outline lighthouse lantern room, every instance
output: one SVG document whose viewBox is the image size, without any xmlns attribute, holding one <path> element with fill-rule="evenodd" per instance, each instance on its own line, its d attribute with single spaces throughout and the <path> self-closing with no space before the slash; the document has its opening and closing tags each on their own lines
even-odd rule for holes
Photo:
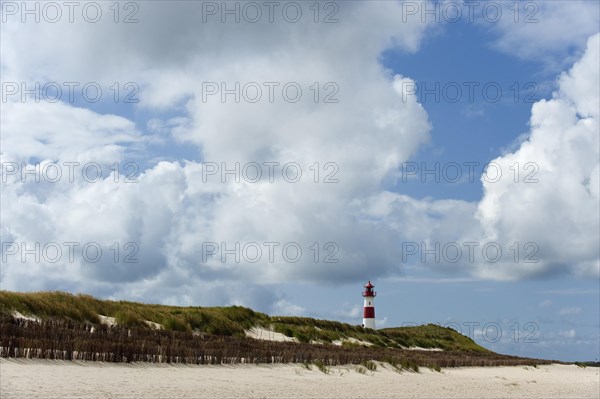
<svg viewBox="0 0 600 399">
<path fill-rule="evenodd" d="M 364 285 L 365 291 L 363 291 L 362 295 L 364 298 L 363 323 L 363 328 L 368 328 L 375 329 L 375 317 L 374 298 L 377 292 L 373 291 L 374 286 L 369 280 L 368 283 Z"/>
</svg>

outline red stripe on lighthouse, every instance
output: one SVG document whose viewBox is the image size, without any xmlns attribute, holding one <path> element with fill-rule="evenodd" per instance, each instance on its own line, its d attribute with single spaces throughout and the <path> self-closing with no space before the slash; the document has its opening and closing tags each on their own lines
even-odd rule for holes
<svg viewBox="0 0 600 399">
<path fill-rule="evenodd" d="M 375 312 L 374 307 L 364 307 L 363 316 L 363 318 L 375 318 Z"/>
</svg>

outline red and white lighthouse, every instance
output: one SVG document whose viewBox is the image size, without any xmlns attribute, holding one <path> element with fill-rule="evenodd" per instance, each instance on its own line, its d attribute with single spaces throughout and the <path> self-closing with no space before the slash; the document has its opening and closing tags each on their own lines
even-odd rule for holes
<svg viewBox="0 0 600 399">
<path fill-rule="evenodd" d="M 376 292 L 373 291 L 374 286 L 370 281 L 364 285 L 365 291 L 363 291 L 362 295 L 364 298 L 363 321 L 363 327 L 368 328 L 375 329 L 375 318 L 374 297 L 376 296 Z"/>
</svg>

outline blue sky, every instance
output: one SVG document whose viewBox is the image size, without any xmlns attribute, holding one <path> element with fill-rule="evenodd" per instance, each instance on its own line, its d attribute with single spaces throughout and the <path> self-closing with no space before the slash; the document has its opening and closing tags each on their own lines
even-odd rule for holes
<svg viewBox="0 0 600 399">
<path fill-rule="evenodd" d="M 431 322 L 455 327 L 490 349 L 509 354 L 565 360 L 593 360 L 600 357 L 599 215 L 598 202 L 598 2 L 521 2 L 520 6 L 536 5 L 537 24 L 516 23 L 504 2 L 504 17 L 493 24 L 481 18 L 456 22 L 402 15 L 407 3 L 423 7 L 425 2 L 339 2 L 335 24 L 314 23 L 312 9 L 305 8 L 302 21 L 293 24 L 275 14 L 275 22 L 237 22 L 208 15 L 202 24 L 202 2 L 139 2 L 136 24 L 114 23 L 109 17 L 93 25 L 81 19 L 57 24 L 24 22 L 3 4 L 2 47 L 3 97 L 12 83 L 97 82 L 105 95 L 94 104 L 79 96 L 57 102 L 24 100 L 17 94 L 2 102 L 3 221 L 1 287 L 10 290 L 67 290 L 111 298 L 184 305 L 243 305 L 272 314 L 296 314 L 361 324 L 362 286 L 369 278 L 377 285 L 376 313 L 379 328 Z M 293 81 L 303 89 L 303 99 L 291 104 L 277 92 L 274 102 L 222 101 L 218 95 L 202 101 L 207 82 L 227 85 L 276 82 L 281 86 Z M 305 254 L 299 262 L 262 257 L 258 262 L 223 260 L 218 252 L 202 260 L 208 242 L 234 248 L 236 243 L 297 243 Z M 278 175 L 273 182 L 224 181 L 207 172 L 208 164 L 231 168 L 263 162 L 298 163 L 304 178 L 295 184 Z M 101 181 L 91 184 L 79 175 L 72 181 L 33 183 L 12 166 L 55 163 L 101 164 L 104 172 Z M 74 261 L 63 254 L 57 262 L 22 260 L 22 247 L 75 241 L 99 243 L 105 256 L 93 264 L 77 251 Z M 411 167 L 443 168 L 455 162 L 467 178 L 467 163 L 476 163 L 474 180 L 454 182 L 401 173 Z M 409 244 L 434 248 L 436 244 L 463 248 L 459 261 L 435 261 L 420 250 L 404 259 Z M 465 88 L 457 102 L 424 94 L 423 89 L 470 83 L 477 83 L 472 102 Z M 499 182 L 482 181 L 483 164 L 497 163 L 505 177 Z M 503 249 L 501 260 L 490 263 L 480 249 L 490 241 Z M 498 102 L 486 101 L 481 87 L 495 83 L 503 90 Z M 338 184 L 323 184 L 327 164 L 336 165 Z M 524 184 L 526 163 L 534 164 L 538 183 Z M 135 104 L 122 101 L 130 81 L 138 88 Z M 332 81 L 338 88 L 336 104 L 322 101 Z M 135 163 L 135 185 L 122 182 L 128 163 Z M 131 242 L 137 246 L 135 265 L 122 262 Z M 475 259 L 467 259 L 464 243 L 476 243 Z M 120 164 L 121 180 L 107 174 L 115 163 Z M 122 89 L 117 102 L 111 96 L 114 83 Z M 319 83 L 319 102 L 313 101 L 313 82 Z M 518 182 L 513 181 L 515 161 L 521 167 Z M 336 263 L 323 262 L 334 247 Z M 313 182 L 315 161 L 320 172 L 318 182 Z M 317 263 L 313 258 L 315 241 L 320 249 Z M 118 260 L 113 259 L 115 242 L 120 250 Z M 35 45 L 36 52 L 20 51 Z"/>
<path fill-rule="evenodd" d="M 548 70 L 538 59 L 523 60 L 491 48 L 492 34 L 472 24 L 463 22 L 447 25 L 441 32 L 428 39 L 416 54 L 407 54 L 400 51 L 387 51 L 382 58 L 382 63 L 397 73 L 409 76 L 421 84 L 418 88 L 433 89 L 437 81 L 443 87 L 453 81 L 464 87 L 462 82 L 497 82 L 504 90 L 501 101 L 494 103 L 485 101 L 481 90 L 475 90 L 474 102 L 464 92 L 457 103 L 435 99 L 434 95 L 421 92 L 421 100 L 433 125 L 431 143 L 423 148 L 411 161 L 431 168 L 435 163 L 456 162 L 461 165 L 465 162 L 475 162 L 482 166 L 499 156 L 528 129 L 532 103 L 542 98 L 549 98 L 556 88 L 553 81 L 561 71 Z M 381 293 L 379 309 L 383 308 L 386 315 L 400 313 L 404 316 L 401 320 L 413 320 L 419 323 L 435 321 L 441 324 L 458 323 L 465 333 L 490 349 L 521 356 L 538 356 L 555 359 L 586 359 L 594 352 L 598 358 L 598 316 L 600 309 L 598 294 L 599 281 L 583 282 L 576 279 L 545 280 L 502 283 L 471 281 L 467 282 L 426 282 L 437 279 L 435 275 L 425 274 L 423 282 L 406 281 L 393 283 L 382 282 L 378 288 Z M 419 175 L 421 179 L 400 180 L 395 189 L 416 197 L 450 198 L 470 201 L 482 199 L 482 186 L 480 181 L 457 183 L 441 180 L 436 182 L 434 175 L 423 176 Z M 482 333 L 469 334 L 469 323 L 497 323 L 502 327 L 503 339 L 496 343 L 494 326 L 490 324 L 488 337 Z M 576 339 L 580 344 L 570 345 L 559 336 L 572 329 L 568 325 L 580 332 Z M 526 90 L 517 101 L 513 96 L 515 83 L 522 87 L 531 82 L 535 83 L 535 89 Z M 533 326 L 524 331 L 525 323 L 535 323 L 535 333 Z M 478 110 L 473 114 L 468 114 L 467 109 Z M 399 323 L 392 316 L 391 325 Z M 483 166 L 476 169 L 481 173 Z M 445 306 L 440 306 L 440 298 Z"/>
<path fill-rule="evenodd" d="M 480 27 L 464 21 L 445 26 L 443 30 L 427 39 L 420 50 L 414 54 L 408 54 L 398 51 L 387 51 L 382 58 L 382 63 L 397 73 L 409 76 L 418 82 L 417 88 L 420 100 L 427 111 L 433 126 L 431 143 L 423 147 L 412 161 L 420 164 L 424 162 L 432 169 L 434 163 L 456 162 L 461 165 L 466 161 L 480 164 L 476 168 L 479 174 L 483 171 L 483 166 L 501 154 L 505 148 L 527 130 L 532 102 L 551 95 L 551 89 L 546 82 L 555 78 L 551 73 L 542 73 L 537 60 L 520 60 L 510 55 L 496 51 L 489 46 L 493 36 Z M 457 184 L 441 181 L 437 183 L 432 175 L 428 176 L 424 185 L 420 180 L 403 188 L 416 197 L 453 198 L 477 201 L 481 196 L 481 185 L 477 178 L 472 184 Z M 486 84 L 497 84 L 503 89 L 498 102 L 491 102 L 496 95 L 495 89 L 489 88 L 489 102 L 483 89 Z M 469 85 L 473 81 L 480 85 L 473 87 L 473 97 L 469 98 Z M 460 95 L 453 89 L 455 83 L 462 89 Z M 525 86 L 530 82 L 535 84 L 535 90 Z M 447 91 L 447 98 L 442 94 L 445 87 Z M 522 91 L 521 95 L 515 98 L 515 94 Z M 435 90 L 437 83 L 441 89 Z M 437 100 L 434 93 L 440 95 Z"/>
</svg>

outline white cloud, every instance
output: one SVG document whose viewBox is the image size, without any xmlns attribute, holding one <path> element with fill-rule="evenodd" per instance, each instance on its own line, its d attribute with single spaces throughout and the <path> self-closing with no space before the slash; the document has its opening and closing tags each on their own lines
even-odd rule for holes
<svg viewBox="0 0 600 399">
<path fill-rule="evenodd" d="M 515 150 L 492 160 L 503 175 L 498 181 L 490 177 L 481 179 L 484 190 L 483 198 L 479 203 L 451 200 L 417 200 L 397 193 L 381 192 L 365 200 L 360 206 L 363 218 L 374 222 L 382 221 L 395 231 L 400 243 L 414 243 L 421 245 L 416 254 L 408 259 L 419 265 L 425 265 L 446 273 L 461 270 L 483 279 L 512 280 L 561 274 L 597 279 L 600 274 L 600 261 L 598 256 L 599 228 L 599 171 L 600 167 L 598 111 L 598 84 L 600 33 L 588 39 L 587 51 L 574 66 L 559 78 L 559 88 L 552 99 L 539 101 L 533 105 L 529 133 Z M 456 264 L 446 260 L 454 258 L 454 253 L 444 258 L 442 248 L 447 244 L 449 249 L 455 244 L 463 250 Z M 483 249 L 486 244 L 498 245 L 503 254 L 495 262 L 495 250 L 486 260 Z M 435 248 L 436 243 L 440 244 L 439 261 L 424 251 Z M 469 255 L 466 243 L 478 243 L 472 259 Z"/>
<path fill-rule="evenodd" d="M 359 304 L 354 304 L 352 307 L 349 303 L 345 303 L 339 311 L 335 312 L 335 316 L 339 318 L 354 320 L 358 319 L 361 316 L 362 308 Z"/>
<path fill-rule="evenodd" d="M 495 266 L 482 270 L 482 276 L 515 278 L 566 271 L 581 276 L 598 276 L 600 268 L 598 256 L 599 228 L 599 171 L 600 167 L 598 109 L 593 110 L 593 105 L 598 103 L 598 90 L 584 88 L 589 83 L 598 82 L 600 35 L 596 35 L 589 39 L 586 53 L 569 72 L 561 76 L 559 89 L 551 100 L 543 100 L 533 105 L 529 140 L 521 144 L 518 150 L 494 160 L 504 172 L 517 165 L 524 172 L 527 164 L 531 164 L 528 174 L 534 171 L 537 182 L 525 183 L 525 172 L 518 179 L 502 179 L 495 184 L 482 180 L 485 195 L 479 205 L 478 217 L 490 239 L 523 244 L 533 241 L 539 248 L 538 263 L 522 264 L 506 264 L 501 268 Z"/>
<path fill-rule="evenodd" d="M 283 298 L 275 303 L 274 310 L 277 314 L 281 315 L 298 316 L 304 315 L 306 312 L 306 308 L 293 304 Z"/>
<path fill-rule="evenodd" d="M 590 83 L 598 83 L 598 35 L 589 41 L 587 53 L 561 80 L 555 98 L 533 105 L 530 137 L 515 150 L 495 160 L 505 170 L 515 162 L 539 164 L 538 185 L 513 184 L 510 179 L 494 184 L 484 183 L 485 195 L 480 204 L 454 200 L 420 200 L 382 190 L 384 180 L 397 177 L 399 164 L 408 160 L 429 137 L 428 115 L 412 95 L 404 99 L 403 86 L 411 78 L 391 75 L 378 62 L 379 53 L 391 45 L 415 52 L 428 26 L 416 20 L 404 24 L 398 2 L 343 2 L 338 24 L 242 24 L 199 23 L 189 9 L 147 1 L 140 10 L 140 24 L 3 25 L 3 74 L 13 80 L 98 81 L 105 87 L 117 82 L 136 81 L 141 86 L 139 111 L 165 112 L 170 116 L 153 118 L 147 128 L 164 142 L 167 136 L 200 152 L 207 163 L 298 162 L 307 177 L 298 183 L 262 181 L 258 183 L 202 181 L 203 164 L 195 162 L 160 162 L 142 171 L 138 183 L 114 183 L 112 175 L 93 185 L 82 180 L 32 186 L 11 178 L 2 190 L 2 240 L 28 243 L 100 242 L 106 257 L 94 265 L 77 257 L 72 263 L 22 262 L 14 257 L 1 268 L 4 289 L 66 289 L 140 299 L 157 294 L 169 303 L 191 303 L 199 298 L 216 303 L 275 303 L 276 309 L 303 314 L 304 309 L 257 287 L 291 281 L 345 282 L 370 276 L 395 275 L 402 271 L 401 241 L 432 242 L 499 240 L 504 243 L 535 241 L 540 248 L 538 265 L 460 263 L 444 270 L 464 270 L 480 278 L 514 279 L 565 271 L 583 276 L 598 275 L 598 94 Z M 29 162 L 36 159 L 109 163 L 127 158 L 125 153 L 148 143 L 131 120 L 62 104 L 12 102 L 2 120 L 2 161 Z M 306 93 L 299 102 L 202 102 L 203 82 L 222 82 L 230 86 L 236 82 L 297 82 Z M 298 242 L 305 252 L 299 263 L 262 259 L 258 263 L 202 260 L 202 243 L 271 242 Z M 339 166 L 339 184 L 314 183 L 309 165 L 333 162 Z M 315 105 L 310 86 L 315 82 L 337 84 L 339 103 Z M 138 263 L 125 264 L 110 259 L 115 241 L 121 248 L 130 241 L 139 246 Z M 324 243 L 335 242 L 339 263 L 322 263 Z M 322 249 L 317 263 L 310 248 L 315 241 Z M 197 2 L 185 2 L 186 7 L 200 7 Z M 34 47 L 40 51 L 18 51 Z"/>
<path fill-rule="evenodd" d="M 31 101 L 20 102 L 11 100 L 2 104 L 2 119 L 0 123 L 3 161 L 27 162 L 44 159 L 83 163 L 97 161 L 106 163 L 119 161 L 136 146 L 142 145 L 144 139 L 136 129 L 134 123 L 124 117 L 108 114 L 99 114 L 88 109 L 74 107 L 62 102 L 51 103 L 42 101 L 38 103 Z"/>
<path fill-rule="evenodd" d="M 571 330 L 562 330 L 557 334 L 559 335 L 566 338 L 572 338 L 576 337 L 576 331 L 573 329 L 569 329 Z"/>
<path fill-rule="evenodd" d="M 380 319 L 376 319 L 376 328 L 379 329 L 386 328 L 388 324 L 388 317 L 384 317 Z"/>
<path fill-rule="evenodd" d="M 401 23 L 400 4 L 387 1 L 367 4 L 356 2 L 340 4 L 339 24 L 314 24 L 310 17 L 297 24 L 245 24 L 199 23 L 193 12 L 202 4 L 190 1 L 177 7 L 155 1 L 140 4 L 139 24 L 12 24 L 3 24 L 3 74 L 14 81 L 98 82 L 105 88 L 116 82 L 136 82 L 141 88 L 137 110 L 170 114 L 164 121 L 157 117 L 147 125 L 156 143 L 164 142 L 166 134 L 185 145 L 198 149 L 204 160 L 217 163 L 278 162 L 299 162 L 305 177 L 300 183 L 287 183 L 280 177 L 273 183 L 202 182 L 202 164 L 194 162 L 161 162 L 141 172 L 138 184 L 113 183 L 112 175 L 93 185 L 78 178 L 72 185 L 63 181 L 34 188 L 10 177 L 3 194 L 3 236 L 18 243 L 99 242 L 105 254 L 112 254 L 111 245 L 132 242 L 139 246 L 136 264 L 116 263 L 106 257 L 91 265 L 78 257 L 68 264 L 22 263 L 13 257 L 2 271 L 2 287 L 21 290 L 55 288 L 58 280 L 70 290 L 97 292 L 142 298 L 158 290 L 163 298 L 185 302 L 198 296 L 187 287 L 206 287 L 205 281 L 259 284 L 317 280 L 344 281 L 390 272 L 397 268 L 394 238 L 387 228 L 356 219 L 358 202 L 380 190 L 381 183 L 428 138 L 429 125 L 426 113 L 413 96 L 403 96 L 401 82 L 411 81 L 406 77 L 393 77 L 380 64 L 377 57 L 386 47 L 397 46 L 408 52 L 416 50 L 427 26 L 416 19 Z M 65 161 L 82 158 L 107 164 L 123 158 L 123 151 L 142 141 L 132 122 L 118 116 L 102 115 L 63 104 L 13 103 L 14 114 L 3 126 L 3 156 L 18 163 L 38 159 Z M 246 83 L 244 82 L 295 82 L 303 88 L 302 100 L 292 104 L 279 98 L 273 103 L 202 101 L 203 82 Z M 202 242 L 225 243 L 229 246 L 251 242 L 299 242 L 304 254 L 299 263 L 284 262 L 280 254 L 272 263 L 265 254 L 258 263 L 223 261 L 215 257 L 202 261 Z M 327 81 L 339 86 L 338 103 L 316 105 L 310 87 L 318 81 L 321 102 Z M 327 161 L 339 165 L 338 184 L 323 184 Z M 228 289 L 222 302 L 249 301 Z M 308 167 L 316 162 L 321 166 L 319 184 Z M 339 263 L 322 263 L 332 247 Z M 318 263 L 310 247 L 317 241 L 319 248 Z M 47 146 L 35 145 L 40 135 L 48 140 Z M 36 52 L 17 51 L 35 44 Z M 105 147 L 121 153 L 108 154 Z M 25 117 L 32 122 L 18 124 Z"/>
<path fill-rule="evenodd" d="M 503 4 L 502 16 L 497 23 L 486 22 L 484 18 L 480 18 L 480 24 L 498 35 L 494 45 L 497 49 L 520 58 L 532 60 L 541 60 L 552 70 L 559 70 L 573 62 L 575 57 L 585 50 L 584 44 L 586 39 L 597 32 L 600 21 L 599 6 L 597 2 L 583 1 L 543 1 L 541 2 L 520 2 L 515 8 L 515 3 L 504 2 L 495 4 Z"/>
<path fill-rule="evenodd" d="M 562 308 L 558 313 L 560 316 L 566 316 L 577 315 L 581 313 L 582 311 L 583 310 L 579 307 L 570 307 L 566 308 Z"/>
</svg>

